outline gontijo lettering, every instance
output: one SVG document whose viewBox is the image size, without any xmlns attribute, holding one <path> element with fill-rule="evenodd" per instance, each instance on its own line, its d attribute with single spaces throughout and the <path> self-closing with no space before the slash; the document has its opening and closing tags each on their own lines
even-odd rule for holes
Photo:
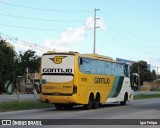
<svg viewBox="0 0 160 128">
<path fill-rule="evenodd" d="M 43 73 L 72 73 L 72 69 L 68 68 L 67 69 L 57 68 L 43 68 Z"/>
<path fill-rule="evenodd" d="M 101 84 L 109 84 L 110 83 L 110 79 L 108 78 L 95 77 L 94 82 L 94 83 Z"/>
<path fill-rule="evenodd" d="M 68 56 L 56 56 L 53 58 L 48 58 L 51 60 L 56 64 L 61 64 L 62 63 L 62 59 Z"/>
</svg>

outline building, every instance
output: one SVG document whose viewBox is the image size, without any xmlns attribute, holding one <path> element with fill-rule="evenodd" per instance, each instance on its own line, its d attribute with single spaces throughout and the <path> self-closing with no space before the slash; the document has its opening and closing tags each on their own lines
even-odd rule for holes
<svg viewBox="0 0 160 128">
<path fill-rule="evenodd" d="M 129 60 L 120 58 L 116 58 L 117 61 L 122 61 L 120 62 L 128 63 L 132 64 L 137 62 L 138 61 Z M 149 64 L 147 64 L 148 70 L 151 71 L 151 65 Z"/>
<path fill-rule="evenodd" d="M 136 62 L 137 61 L 128 60 L 126 59 L 116 58 L 117 61 L 122 61 L 120 62 L 128 63 L 132 64 Z"/>
</svg>

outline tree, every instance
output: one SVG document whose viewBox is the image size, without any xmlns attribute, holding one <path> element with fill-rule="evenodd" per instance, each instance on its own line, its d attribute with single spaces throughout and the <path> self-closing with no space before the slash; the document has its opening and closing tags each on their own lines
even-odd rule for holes
<svg viewBox="0 0 160 128">
<path fill-rule="evenodd" d="M 149 70 L 148 69 L 147 62 L 143 61 L 138 61 L 140 62 L 137 62 L 132 65 L 133 67 L 133 71 L 139 74 L 140 78 L 140 85 L 142 86 L 143 85 L 143 81 L 145 81 L 149 82 L 154 80 L 156 76 L 155 71 L 154 69 L 152 72 Z"/>
<path fill-rule="evenodd" d="M 26 68 L 30 68 L 28 69 L 32 72 L 36 72 L 34 71 L 39 72 L 41 58 L 39 56 L 35 55 L 36 52 L 31 50 L 27 50 L 27 51 L 23 53 L 21 52 L 19 56 L 20 61 L 20 65 L 23 70 L 22 73 L 23 71 L 23 76 L 26 72 Z"/>
<path fill-rule="evenodd" d="M 34 54 L 37 52 L 30 50 L 28 50 L 24 52 L 20 52 L 18 56 L 17 54 L 17 58 L 15 60 L 15 75 L 17 80 L 19 76 L 20 77 L 25 78 L 25 82 L 28 78 L 28 75 L 27 77 L 28 71 L 31 73 L 35 72 L 39 72 L 40 66 L 40 64 L 41 58 Z M 20 85 L 18 85 L 18 89 L 20 89 Z"/>
<path fill-rule="evenodd" d="M 19 65 L 21 68 L 21 76 L 23 76 L 28 79 L 27 77 L 27 73 L 30 72 L 30 73 L 39 72 L 40 67 L 40 63 L 41 59 L 39 56 L 35 55 L 36 52 L 31 50 L 28 50 L 24 52 L 25 53 L 20 52 L 19 57 Z"/>
<path fill-rule="evenodd" d="M 6 41 L 4 40 L 0 40 L 0 92 L 6 92 L 7 94 L 8 87 L 12 84 L 13 84 L 15 88 L 16 84 L 16 80 L 18 77 L 19 76 L 25 76 L 27 72 L 26 71 L 27 68 L 34 72 L 39 72 L 40 64 L 40 62 L 41 58 L 34 54 L 37 52 L 31 50 L 27 50 L 27 51 L 23 53 L 21 52 L 18 56 L 16 53 L 13 49 L 13 48 L 7 46 Z M 8 83 L 6 87 L 5 86 L 6 83 Z"/>
<path fill-rule="evenodd" d="M 151 79 L 153 82 L 156 78 L 157 77 L 156 72 L 155 70 L 152 70 L 151 75 Z"/>
<path fill-rule="evenodd" d="M 14 49 L 8 46 L 7 45 L 5 40 L 0 40 L 0 92 L 7 92 L 7 90 L 9 85 L 14 82 L 15 68 L 15 60 L 14 62 L 16 55 L 16 54 L 14 50 L 12 50 Z M 5 87 L 5 84 L 8 83 L 7 87 Z"/>
</svg>

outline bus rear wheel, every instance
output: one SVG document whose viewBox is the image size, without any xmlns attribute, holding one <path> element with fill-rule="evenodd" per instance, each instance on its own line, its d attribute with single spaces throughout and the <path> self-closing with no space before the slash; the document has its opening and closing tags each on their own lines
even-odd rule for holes
<svg viewBox="0 0 160 128">
<path fill-rule="evenodd" d="M 88 104 L 84 105 L 85 109 L 89 110 L 90 109 L 92 108 L 93 104 L 93 100 L 94 100 L 92 95 L 90 95 L 88 100 Z"/>
<path fill-rule="evenodd" d="M 100 103 L 100 96 L 101 95 L 97 94 L 93 104 L 93 108 L 96 109 L 99 107 Z"/>
<path fill-rule="evenodd" d="M 55 104 L 55 108 L 58 110 L 59 110 L 63 109 L 63 105 L 61 104 Z"/>
<path fill-rule="evenodd" d="M 73 105 L 71 104 L 67 104 L 63 106 L 65 110 L 66 109 L 73 109 Z"/>
</svg>

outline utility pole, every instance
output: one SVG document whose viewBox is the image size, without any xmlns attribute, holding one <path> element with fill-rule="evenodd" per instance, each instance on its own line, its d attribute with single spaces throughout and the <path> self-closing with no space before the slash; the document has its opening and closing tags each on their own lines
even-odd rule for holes
<svg viewBox="0 0 160 128">
<path fill-rule="evenodd" d="M 157 68 L 157 77 L 158 75 L 158 71 L 159 67 L 155 67 Z"/>
<path fill-rule="evenodd" d="M 158 91 L 159 85 L 158 74 L 158 70 L 160 67 L 155 66 L 156 70 L 157 68 L 156 75 L 156 84 L 157 88 L 156 88 Z"/>
<path fill-rule="evenodd" d="M 155 67 L 157 68 L 157 83 L 158 81 L 158 71 L 159 67 Z"/>
<path fill-rule="evenodd" d="M 138 74 L 139 76 L 138 87 L 140 90 L 141 92 L 140 80 L 140 71 L 139 64 L 139 60 L 138 62 Z"/>
<path fill-rule="evenodd" d="M 100 18 L 96 18 L 96 11 L 99 11 L 101 9 L 96 9 L 95 7 L 94 14 L 94 40 L 93 53 L 94 55 L 96 52 L 96 28 L 99 28 L 97 27 L 96 26 L 96 20 Z"/>
</svg>

